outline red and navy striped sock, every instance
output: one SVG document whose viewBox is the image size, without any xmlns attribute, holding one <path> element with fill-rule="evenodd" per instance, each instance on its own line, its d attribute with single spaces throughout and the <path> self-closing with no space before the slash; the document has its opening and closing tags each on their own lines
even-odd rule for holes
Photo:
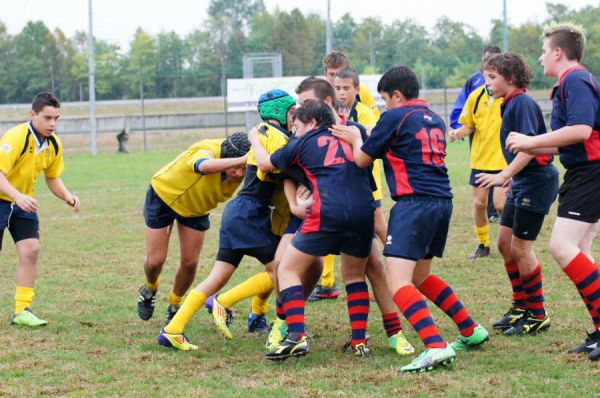
<svg viewBox="0 0 600 398">
<path fill-rule="evenodd" d="M 597 330 L 600 330 L 600 312 L 593 308 L 590 303 L 588 299 L 584 297 L 580 294 L 589 312 L 591 317 L 594 324 L 594 328 Z"/>
<path fill-rule="evenodd" d="M 527 296 L 522 286 L 521 281 L 518 265 L 515 260 L 505 261 L 505 268 L 511 284 L 513 293 L 513 308 L 518 308 L 525 309 L 527 305 Z"/>
<path fill-rule="evenodd" d="M 383 320 L 384 328 L 388 337 L 390 337 L 402 330 L 401 320 L 400 319 L 397 312 L 394 312 L 382 315 Z"/>
<path fill-rule="evenodd" d="M 455 323 L 459 329 L 460 334 L 467 337 L 471 336 L 476 326 L 469 313 L 458 298 L 450 286 L 444 280 L 431 273 L 419 287 L 420 292 L 448 315 Z"/>
<path fill-rule="evenodd" d="M 347 304 L 352 332 L 352 348 L 356 347 L 356 345 L 361 343 L 366 344 L 366 332 L 369 310 L 369 298 L 368 287 L 365 282 L 356 282 L 345 285 L 345 287 L 347 294 Z"/>
<path fill-rule="evenodd" d="M 600 272 L 597 265 L 592 261 L 581 251 L 563 270 L 569 277 L 576 286 L 585 303 L 588 308 L 590 315 L 593 319 L 600 313 Z"/>
<path fill-rule="evenodd" d="M 521 276 L 521 282 L 527 296 L 527 308 L 531 314 L 536 318 L 541 319 L 545 317 L 543 289 L 542 278 L 542 268 L 540 264 L 538 264 L 534 271 L 527 275 Z"/>
<path fill-rule="evenodd" d="M 286 318 L 282 303 L 279 294 L 276 298 L 276 314 L 277 318 L 281 320 L 285 320 Z"/>
<path fill-rule="evenodd" d="M 394 301 L 400 310 L 418 334 L 426 348 L 443 348 L 447 345 L 441 336 L 437 327 L 432 318 L 426 303 L 417 289 L 412 285 L 407 285 L 399 289 L 394 295 Z"/>
<path fill-rule="evenodd" d="M 280 297 L 285 314 L 286 323 L 288 327 L 288 332 L 294 340 L 302 338 L 305 334 L 304 309 L 305 308 L 304 293 L 303 289 L 301 285 L 294 285 L 280 292 Z"/>
</svg>

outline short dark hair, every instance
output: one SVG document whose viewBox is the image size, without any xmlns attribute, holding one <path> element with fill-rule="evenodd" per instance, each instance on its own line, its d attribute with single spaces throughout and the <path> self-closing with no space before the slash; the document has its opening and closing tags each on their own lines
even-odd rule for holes
<svg viewBox="0 0 600 398">
<path fill-rule="evenodd" d="M 318 125 L 330 126 L 335 124 L 336 122 L 335 118 L 330 107 L 322 101 L 312 100 L 307 101 L 296 109 L 294 114 L 294 118 L 304 123 L 308 123 L 314 119 Z"/>
<path fill-rule="evenodd" d="M 502 53 L 502 51 L 499 46 L 493 45 L 489 45 L 485 47 L 483 51 L 483 55 L 488 54 L 495 54 Z"/>
<path fill-rule="evenodd" d="M 36 114 L 43 110 L 44 107 L 48 106 L 56 108 L 60 108 L 60 103 L 58 99 L 50 92 L 41 92 L 34 97 L 32 101 L 32 109 Z"/>
<path fill-rule="evenodd" d="M 585 31 L 581 26 L 568 23 L 564 23 L 562 24 L 551 24 L 544 27 L 542 37 L 551 39 L 549 43 L 552 48 L 561 48 L 569 60 L 575 60 L 579 63 L 583 57 L 586 41 L 586 36 Z"/>
<path fill-rule="evenodd" d="M 341 68 L 339 67 L 347 68 L 351 68 L 351 64 L 349 59 L 346 54 L 340 51 L 334 51 L 329 53 L 324 57 L 323 62 L 323 66 L 325 69 L 332 68 Z"/>
<path fill-rule="evenodd" d="M 418 80 L 416 74 L 407 66 L 402 65 L 398 66 L 393 66 L 384 73 L 378 83 L 377 90 L 380 93 L 384 92 L 391 96 L 393 92 L 397 90 L 401 92 L 407 101 L 408 100 L 418 98 L 420 89 Z"/>
<path fill-rule="evenodd" d="M 484 70 L 495 70 L 508 81 L 512 80 L 515 86 L 519 88 L 525 88 L 530 84 L 533 74 L 521 55 L 514 53 L 507 52 L 502 54 L 495 54 L 489 57 L 484 64 Z"/>
<path fill-rule="evenodd" d="M 331 97 L 332 101 L 336 104 L 336 95 L 334 87 L 326 80 L 322 78 L 317 78 L 312 76 L 303 80 L 298 86 L 295 91 L 298 95 L 304 92 L 308 91 L 313 90 L 315 95 L 319 100 L 324 101 L 327 97 Z"/>
<path fill-rule="evenodd" d="M 338 77 L 342 79 L 352 79 L 353 84 L 355 88 L 359 88 L 360 84 L 360 79 L 358 73 L 352 69 L 348 68 L 344 69 L 337 73 L 336 77 Z"/>
</svg>

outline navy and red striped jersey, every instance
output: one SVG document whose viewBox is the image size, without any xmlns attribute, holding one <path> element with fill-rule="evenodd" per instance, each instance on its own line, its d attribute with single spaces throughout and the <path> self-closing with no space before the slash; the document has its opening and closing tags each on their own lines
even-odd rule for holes
<svg viewBox="0 0 600 398">
<path fill-rule="evenodd" d="M 547 131 L 542 112 L 539 106 L 535 100 L 525 93 L 525 90 L 519 89 L 506 96 L 501 106 L 502 122 L 500 133 L 501 147 L 507 163 L 511 163 L 514 159 L 517 156 L 506 149 L 506 140 L 510 132 L 517 132 L 529 136 L 534 136 L 547 133 Z M 531 170 L 550 164 L 553 160 L 553 155 L 536 155 L 525 167 L 522 171 Z"/>
<path fill-rule="evenodd" d="M 291 166 L 297 165 L 303 170 L 307 177 L 314 201 L 300 230 L 303 233 L 322 231 L 327 232 L 334 232 L 343 231 L 348 226 L 353 225 L 352 221 L 359 214 L 374 211 L 373 189 L 374 183 L 370 168 L 361 169 L 354 162 L 352 147 L 347 143 L 333 136 L 327 127 L 320 126 L 315 129 L 306 133 L 297 139 L 290 140 L 288 144 L 273 154 L 270 159 L 272 164 L 285 173 Z"/>
<path fill-rule="evenodd" d="M 564 167 L 569 169 L 585 163 L 600 160 L 600 85 L 594 76 L 583 66 L 576 66 L 564 72 L 553 89 L 551 97 L 553 105 L 551 119 L 551 130 L 557 130 L 565 126 L 582 125 L 592 126 L 592 132 L 589 138 L 582 143 L 575 144 L 559 148 L 560 160 Z"/>
<path fill-rule="evenodd" d="M 420 195 L 447 198 L 452 198 L 450 184 L 445 161 L 446 151 L 445 124 L 440 116 L 429 109 L 427 101 L 417 100 L 410 100 L 400 107 L 391 109 L 384 113 L 361 148 L 366 154 L 373 158 L 382 158 L 384 165 L 384 169 L 391 196 L 394 200 L 407 195 Z"/>
</svg>

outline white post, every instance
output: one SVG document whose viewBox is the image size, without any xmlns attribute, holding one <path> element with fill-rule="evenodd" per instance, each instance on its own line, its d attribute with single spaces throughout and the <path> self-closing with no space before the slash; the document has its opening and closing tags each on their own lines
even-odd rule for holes
<svg viewBox="0 0 600 398">
<path fill-rule="evenodd" d="M 88 62 L 89 84 L 89 96 L 90 118 L 90 126 L 91 154 L 95 156 L 97 154 L 96 133 L 97 133 L 96 114 L 95 91 L 95 74 L 94 47 L 92 17 L 92 0 L 88 0 L 89 14 L 88 48 Z"/>
</svg>

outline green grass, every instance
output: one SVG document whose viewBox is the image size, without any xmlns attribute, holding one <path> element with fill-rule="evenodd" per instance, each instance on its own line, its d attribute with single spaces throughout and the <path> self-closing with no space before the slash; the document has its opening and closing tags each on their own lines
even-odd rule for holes
<svg viewBox="0 0 600 398">
<path fill-rule="evenodd" d="M 206 311 L 198 312 L 185 332 L 201 349 L 192 353 L 170 351 L 155 344 L 178 259 L 176 234 L 172 237 L 171 252 L 164 269 L 155 317 L 147 323 L 139 320 L 136 312 L 137 288 L 143 283 L 144 225 L 141 213 L 145 191 L 151 175 L 185 147 L 181 146 L 144 153 L 139 151 L 126 155 L 103 153 L 94 158 L 87 155 L 67 155 L 64 181 L 82 200 L 82 212 L 77 216 L 40 185 L 39 192 L 42 245 L 34 310 L 51 323 L 45 329 L 31 330 L 8 326 L 13 307 L 15 254 L 10 236 L 5 236 L 0 285 L 0 396 L 124 396 L 147 397 L 172 396 L 292 397 L 493 396 L 597 396 L 600 391 L 600 364 L 593 364 L 584 356 L 566 355 L 566 350 L 581 341 L 591 321 L 576 291 L 552 259 L 547 246 L 553 216 L 547 219 L 538 244 L 538 255 L 544 266 L 544 286 L 548 309 L 553 322 L 551 330 L 537 337 L 510 338 L 494 335 L 484 349 L 460 354 L 453 369 L 420 375 L 400 375 L 399 366 L 409 362 L 388 350 L 379 312 L 373 301 L 369 330 L 374 351 L 370 358 L 357 359 L 339 350 L 350 333 L 344 299 L 307 305 L 307 322 L 312 352 L 307 357 L 274 364 L 262 358 L 263 337 L 245 333 L 245 319 L 248 301 L 235 306 L 234 341 L 225 341 L 216 331 Z M 495 250 L 490 258 L 472 262 L 465 259 L 475 245 L 472 228 L 467 143 L 450 144 L 448 159 L 456 205 L 444 259 L 435 260 L 434 271 L 449 281 L 474 317 L 487 327 L 509 307 L 510 289 L 500 256 Z M 221 207 L 212 213 L 212 224 L 201 257 L 198 278 L 207 275 L 216 254 Z M 231 286 L 262 269 L 255 259 L 245 259 L 231 282 Z M 451 320 L 437 309 L 432 310 L 446 339 L 454 339 L 458 333 Z M 422 345 L 408 323 L 403 320 L 409 339 L 421 352 Z M 386 198 L 385 206 L 388 210 L 392 202 Z M 493 238 L 498 226 L 492 227 Z"/>
</svg>

